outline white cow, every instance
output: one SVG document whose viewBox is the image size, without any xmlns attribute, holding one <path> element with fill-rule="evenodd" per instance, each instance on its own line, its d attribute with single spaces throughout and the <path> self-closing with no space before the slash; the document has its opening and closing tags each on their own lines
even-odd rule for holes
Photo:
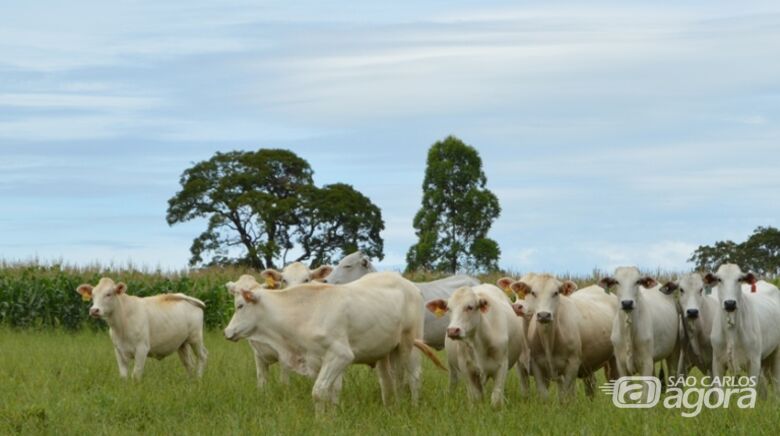
<svg viewBox="0 0 780 436">
<path fill-rule="evenodd" d="M 263 270 L 260 275 L 265 279 L 264 287 L 271 289 L 281 289 L 290 286 L 307 283 L 311 281 L 322 281 L 332 272 L 333 268 L 328 265 L 321 266 L 314 270 L 310 270 L 306 265 L 300 262 L 293 262 L 286 266 L 281 272 L 271 268 Z"/>
<path fill-rule="evenodd" d="M 711 374 L 713 349 L 712 351 L 711 335 L 713 322 L 718 310 L 718 303 L 717 298 L 705 293 L 703 280 L 700 274 L 694 273 L 685 275 L 676 282 L 667 282 L 660 290 L 667 295 L 678 291 L 683 331 L 681 348 L 683 353 L 677 373 L 685 376 L 690 366 L 696 366 L 703 374 Z"/>
<path fill-rule="evenodd" d="M 161 359 L 177 351 L 182 362 L 188 373 L 202 376 L 207 360 L 207 351 L 203 342 L 203 311 L 205 304 L 197 299 L 180 293 L 159 295 L 141 298 L 126 294 L 126 285 L 121 282 L 116 284 L 109 278 L 103 277 L 95 287 L 88 284 L 81 284 L 76 290 L 86 300 L 92 300 L 92 305 L 89 312 L 91 317 L 104 319 L 110 327 L 109 332 L 113 344 L 121 378 L 127 378 L 130 361 L 134 358 L 133 379 L 141 379 L 147 356 Z"/>
<path fill-rule="evenodd" d="M 751 273 L 744 274 L 736 264 L 723 264 L 715 274 L 710 273 L 705 276 L 704 282 L 709 285 L 718 287 L 719 309 L 714 319 L 711 337 L 713 352 L 712 374 L 716 377 L 723 376 L 728 368 L 735 373 L 745 368 L 749 375 L 758 381 L 763 364 L 765 373 L 777 389 L 780 379 L 780 292 L 777 287 L 764 285 L 758 292 L 743 292 L 741 284 L 753 285 L 757 283 L 755 276 Z"/>
<path fill-rule="evenodd" d="M 324 281 L 331 284 L 339 284 L 348 283 L 376 270 L 372 264 L 369 257 L 358 251 L 343 258 Z M 429 282 L 418 282 L 414 283 L 421 291 L 424 301 L 430 301 L 436 299 L 448 299 L 457 288 L 477 286 L 481 283 L 475 278 L 465 275 L 456 275 L 449 277 Z M 425 315 L 424 340 L 426 344 L 439 350 L 444 348 L 447 327 L 449 323 L 449 315 L 439 318 L 426 311 Z"/>
<path fill-rule="evenodd" d="M 481 399 L 484 385 L 488 379 L 493 379 L 494 383 L 490 403 L 495 407 L 502 405 L 504 401 L 504 387 L 508 371 L 520 360 L 519 366 L 527 368 L 528 362 L 528 349 L 522 319 L 516 316 L 509 300 L 499 288 L 487 284 L 474 287 L 465 287 L 457 289 L 447 300 L 437 299 L 429 302 L 425 305 L 431 313 L 440 316 L 447 312 L 451 314 L 445 345 L 449 362 L 451 392 L 456 387 L 459 374 L 466 375 L 469 396 L 473 400 Z"/>
<path fill-rule="evenodd" d="M 594 372 L 609 363 L 613 355 L 613 346 L 610 339 L 613 320 L 617 313 L 617 298 L 598 286 L 590 286 L 576 292 L 577 286 L 573 281 L 562 282 L 550 275 L 535 275 L 528 284 L 521 281 L 512 284 L 513 290 L 525 296 L 525 300 L 533 311 L 528 333 L 531 356 L 530 364 L 540 396 L 547 399 L 549 381 L 561 379 L 560 397 L 565 398 L 574 394 L 576 377 L 584 378 L 588 396 L 593 396 L 595 389 L 595 379 Z"/>
<path fill-rule="evenodd" d="M 615 270 L 614 277 L 604 277 L 599 284 L 606 289 L 616 286 L 616 294 L 620 303 L 618 312 L 614 319 L 611 335 L 619 376 L 639 375 L 644 376 L 654 376 L 654 362 L 665 360 L 670 371 L 678 367 L 680 321 L 673 296 L 662 293 L 656 280 L 650 277 L 642 277 L 638 269 L 634 267 L 620 267 Z"/>
<path fill-rule="evenodd" d="M 235 298 L 235 312 L 224 333 L 227 338 L 234 341 L 244 338 L 254 339 L 271 346 L 285 366 L 301 374 L 316 378 L 312 394 L 319 413 L 325 408 L 327 402 L 337 404 L 343 371 L 351 364 L 358 363 L 377 365 L 383 401 L 386 405 L 398 386 L 408 383 L 413 402 L 417 403 L 421 372 L 419 355 L 411 351 L 415 346 L 441 366 L 433 352 L 421 341 L 423 324 L 421 295 L 414 285 L 396 273 L 374 273 L 346 285 L 306 284 L 275 292 L 240 289 Z"/>
<path fill-rule="evenodd" d="M 235 282 L 229 282 L 225 284 L 229 293 L 234 296 L 242 289 L 252 290 L 267 289 L 273 290 L 324 279 L 333 269 L 326 264 L 312 271 L 304 264 L 300 262 L 293 262 L 285 267 L 281 272 L 274 269 L 267 269 L 260 273 L 265 280 L 261 285 L 252 275 L 244 274 Z M 256 367 L 257 388 L 265 386 L 270 365 L 278 361 L 278 356 L 272 347 L 259 341 L 250 339 L 248 342 L 253 351 Z M 280 365 L 279 379 L 284 385 L 289 383 L 288 369 L 284 365 Z"/>
</svg>

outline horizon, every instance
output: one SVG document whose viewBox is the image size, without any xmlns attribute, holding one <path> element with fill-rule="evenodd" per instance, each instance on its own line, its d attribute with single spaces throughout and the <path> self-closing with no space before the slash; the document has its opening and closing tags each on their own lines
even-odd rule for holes
<svg viewBox="0 0 780 436">
<path fill-rule="evenodd" d="M 686 271 L 694 267 L 687 260 L 698 246 L 722 240 L 744 241 L 758 225 L 780 227 L 777 189 L 780 184 L 780 60 L 773 46 L 780 41 L 780 5 L 775 2 L 641 2 L 628 6 L 615 2 L 553 2 L 538 6 L 503 1 L 402 4 L 336 2 L 329 5 L 242 2 L 229 8 L 216 0 L 159 4 L 148 1 L 109 4 L 93 1 L 76 4 L 7 4 L 0 6 L 0 210 L 0 259 L 10 262 L 36 259 L 80 265 L 130 262 L 171 271 L 186 269 L 192 240 L 206 227 L 203 219 L 169 227 L 165 220 L 167 202 L 180 188 L 178 181 L 183 170 L 219 151 L 286 148 L 311 163 L 316 184 L 347 183 L 371 199 L 383 211 L 385 260 L 374 263 L 382 270 L 404 269 L 406 252 L 416 241 L 411 222 L 420 205 L 427 150 L 435 142 L 453 134 L 480 152 L 488 188 L 498 196 L 503 211 L 488 234 L 501 246 L 500 268 L 510 271 L 536 271 L 580 275 L 632 264 L 645 270 Z"/>
</svg>

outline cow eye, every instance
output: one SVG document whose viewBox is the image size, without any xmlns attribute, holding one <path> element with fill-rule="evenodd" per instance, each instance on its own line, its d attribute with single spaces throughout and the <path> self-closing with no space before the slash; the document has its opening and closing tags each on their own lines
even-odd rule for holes
<svg viewBox="0 0 780 436">
<path fill-rule="evenodd" d="M 679 288 L 680 292 L 680 293 L 684 293 L 685 292 L 683 288 Z"/>
<path fill-rule="evenodd" d="M 344 268 L 347 269 L 352 268 L 352 265 L 345 265 Z"/>
<path fill-rule="evenodd" d="M 557 291 L 552 295 L 556 297 L 559 296 L 559 292 Z"/>
<path fill-rule="evenodd" d="M 536 297 L 536 295 L 535 291 L 531 291 L 530 294 L 534 297 Z"/>
<path fill-rule="evenodd" d="M 467 311 L 471 311 L 473 310 L 473 306 L 469 305 L 470 306 L 466 306 L 465 310 Z"/>
<path fill-rule="evenodd" d="M 309 283 L 310 282 L 310 278 L 309 280 L 308 278 L 304 280 L 304 283 Z"/>
<path fill-rule="evenodd" d="M 244 306 L 244 304 L 238 304 L 237 306 L 237 310 L 239 310 L 243 308 Z"/>
</svg>

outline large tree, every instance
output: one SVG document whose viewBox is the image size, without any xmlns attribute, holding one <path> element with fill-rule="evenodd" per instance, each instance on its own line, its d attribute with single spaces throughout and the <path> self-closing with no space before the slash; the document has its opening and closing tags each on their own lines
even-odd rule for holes
<svg viewBox="0 0 780 436">
<path fill-rule="evenodd" d="M 747 240 L 741 243 L 736 243 L 732 241 L 718 241 L 711 246 L 707 245 L 699 246 L 694 252 L 689 260 L 695 264 L 697 269 L 705 271 L 716 270 L 722 263 L 735 263 L 741 266 L 743 270 L 750 270 L 763 275 L 770 275 L 774 276 L 780 273 L 780 230 L 770 226 L 758 226 Z"/>
<path fill-rule="evenodd" d="M 345 254 L 359 248 L 381 259 L 383 243 L 379 234 L 384 227 L 379 209 L 368 199 L 348 185 L 339 184 L 318 188 L 313 184 L 313 171 L 308 163 L 289 150 L 262 149 L 253 152 L 235 151 L 216 154 L 208 160 L 197 163 L 185 170 L 180 179 L 182 189 L 168 201 L 167 221 L 171 225 L 199 218 L 207 219 L 207 229 L 192 242 L 190 264 L 246 264 L 255 268 L 276 267 L 276 261 L 286 262 L 290 250 L 300 253 L 296 261 L 313 260 L 317 262 L 329 261 L 335 251 Z M 361 209 L 362 214 L 333 205 L 352 201 Z"/>
<path fill-rule="evenodd" d="M 442 141 L 436 142 L 429 150 L 423 188 L 422 207 L 416 215 L 413 224 L 419 241 L 410 248 L 407 254 L 407 270 L 427 269 L 455 272 L 461 269 L 475 270 L 496 270 L 500 252 L 498 244 L 487 236 L 491 226 L 501 211 L 497 197 L 486 188 L 486 177 L 482 169 L 482 162 L 477 151 L 457 138 L 450 136 Z"/>
</svg>

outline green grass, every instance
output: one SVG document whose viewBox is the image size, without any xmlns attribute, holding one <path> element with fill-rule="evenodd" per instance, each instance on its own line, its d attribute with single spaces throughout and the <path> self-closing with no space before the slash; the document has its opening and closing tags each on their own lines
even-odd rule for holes
<svg viewBox="0 0 780 436">
<path fill-rule="evenodd" d="M 577 398 L 566 404 L 519 398 L 517 377 L 513 372 L 508 383 L 507 404 L 502 410 L 493 410 L 487 402 L 469 406 L 462 385 L 455 395 L 448 394 L 446 374 L 425 362 L 421 403 L 415 408 L 406 399 L 389 408 L 382 407 L 377 379 L 368 367 L 354 366 L 348 370 L 339 407 L 324 417 L 315 417 L 310 393 L 313 381 L 293 375 L 289 386 L 281 385 L 274 370 L 269 385 L 261 391 L 255 387 L 254 364 L 248 344 L 224 341 L 219 331 L 208 332 L 205 340 L 211 357 L 204 378 L 198 382 L 187 377 L 176 356 L 147 362 L 144 380 L 140 382 L 124 381 L 119 379 L 108 333 L 85 330 L 76 332 L 0 329 L 0 434 L 248 434 L 259 433 L 282 434 L 548 434 L 562 435 L 575 434 L 775 434 L 780 426 L 779 401 L 772 398 L 762 401 L 752 410 L 727 409 L 705 410 L 697 418 L 683 418 L 676 409 L 622 410 L 614 407 L 609 397 L 600 393 L 592 401 L 585 397 L 580 386 Z"/>
</svg>

